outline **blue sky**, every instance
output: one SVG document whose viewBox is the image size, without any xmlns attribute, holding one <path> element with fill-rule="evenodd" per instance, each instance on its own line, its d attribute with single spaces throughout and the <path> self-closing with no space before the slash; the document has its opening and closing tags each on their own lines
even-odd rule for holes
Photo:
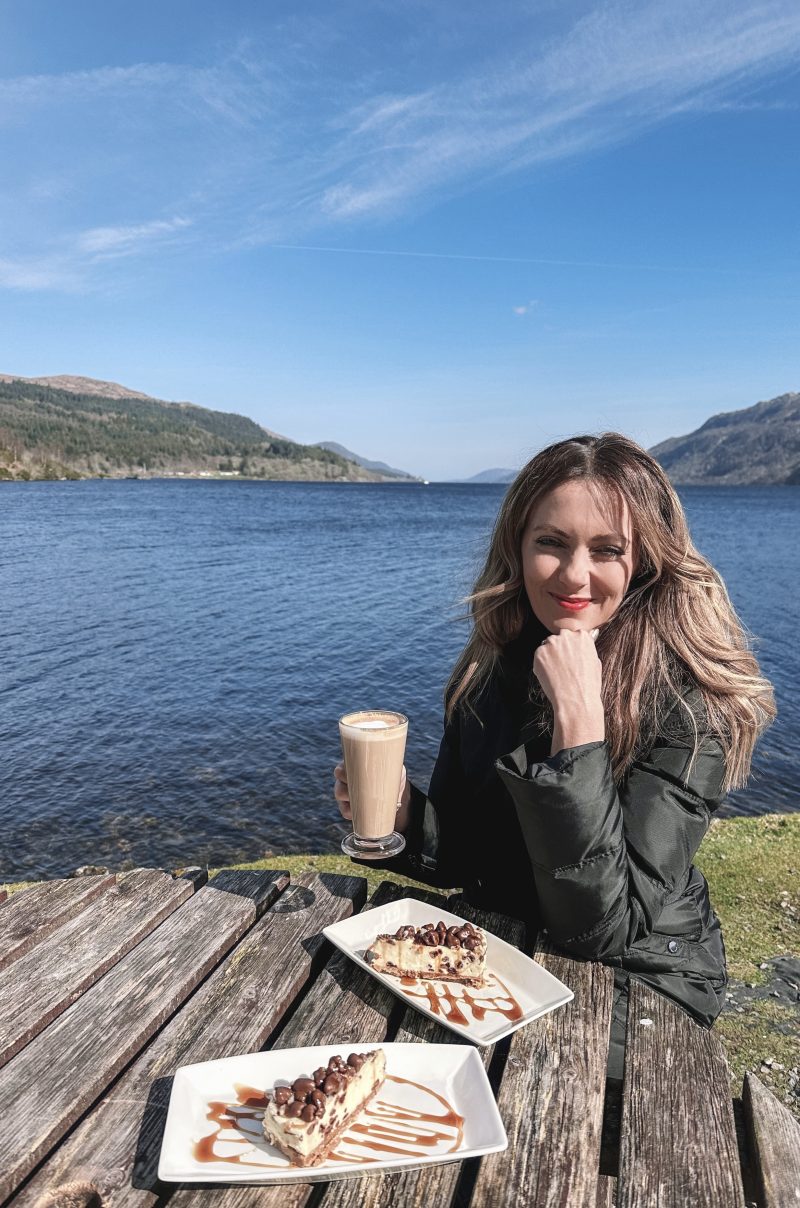
<svg viewBox="0 0 800 1208">
<path fill-rule="evenodd" d="M 800 195 L 800 9 L 795 0 L 638 0 L 628 3 L 443 0 L 328 0 L 318 3 L 84 0 L 0 0 L 0 371 L 29 376 L 69 373 L 114 380 L 152 394 L 239 412 L 302 442 L 329 439 L 434 479 L 465 476 L 491 466 L 516 467 L 545 442 L 576 432 L 617 428 L 647 444 L 691 430 L 711 415 L 800 387 L 798 199 Z"/>
</svg>

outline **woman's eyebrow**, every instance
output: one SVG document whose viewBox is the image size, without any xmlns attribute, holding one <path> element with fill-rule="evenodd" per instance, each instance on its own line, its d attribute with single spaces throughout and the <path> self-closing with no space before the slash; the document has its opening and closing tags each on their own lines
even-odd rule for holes
<svg viewBox="0 0 800 1208">
<path fill-rule="evenodd" d="M 622 533 L 614 532 L 607 532 L 609 533 L 598 534 L 592 537 L 590 541 L 596 541 L 613 539 L 625 546 L 629 543 Z M 546 531 L 554 533 L 568 540 L 571 535 L 555 526 L 545 524 L 543 525 L 534 526 L 532 531 Z"/>
</svg>

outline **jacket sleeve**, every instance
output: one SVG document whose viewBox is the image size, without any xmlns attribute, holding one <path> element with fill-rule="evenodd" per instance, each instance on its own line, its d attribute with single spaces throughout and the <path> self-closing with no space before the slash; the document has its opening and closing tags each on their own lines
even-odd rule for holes
<svg viewBox="0 0 800 1208">
<path fill-rule="evenodd" d="M 369 867 L 389 870 L 421 881 L 437 888 L 460 888 L 468 881 L 474 857 L 459 822 L 467 787 L 460 759 L 460 733 L 457 719 L 453 719 L 446 725 L 427 794 L 411 784 L 410 820 L 405 835 L 406 849 L 396 857 L 381 862 L 369 861 Z"/>
<path fill-rule="evenodd" d="M 678 719 L 645 757 L 636 760 L 619 790 L 614 783 L 607 744 L 601 741 L 563 750 L 545 761 L 529 763 L 524 745 L 497 762 L 497 769 L 515 804 L 531 864 L 543 922 L 551 938 L 561 947 L 580 956 L 599 958 L 622 955 L 628 946 L 652 933 L 667 898 L 686 875 L 721 796 L 725 768 L 722 748 L 717 740 L 702 730 L 697 756 L 693 761 L 694 731 L 689 732 L 676 705 Z"/>
</svg>

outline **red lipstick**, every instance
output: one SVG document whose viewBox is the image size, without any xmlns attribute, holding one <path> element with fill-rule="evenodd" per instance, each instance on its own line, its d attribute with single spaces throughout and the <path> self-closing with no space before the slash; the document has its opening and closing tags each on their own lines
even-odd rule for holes
<svg viewBox="0 0 800 1208">
<path fill-rule="evenodd" d="M 591 598 L 569 597 L 563 597 L 550 593 L 560 607 L 574 611 L 579 611 L 585 608 L 592 603 Z"/>
</svg>

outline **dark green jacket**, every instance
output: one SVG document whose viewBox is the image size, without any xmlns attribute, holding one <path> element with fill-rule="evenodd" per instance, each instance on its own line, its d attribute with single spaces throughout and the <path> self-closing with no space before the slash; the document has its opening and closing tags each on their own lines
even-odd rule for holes
<svg viewBox="0 0 800 1208">
<path fill-rule="evenodd" d="M 462 710 L 447 724 L 427 796 L 413 788 L 407 852 L 386 865 L 440 887 L 464 886 L 465 896 L 477 905 L 525 919 L 532 930 L 545 930 L 551 941 L 570 955 L 596 960 L 627 972 L 673 999 L 702 1024 L 709 1027 L 725 1002 L 725 954 L 718 921 L 711 908 L 705 878 L 691 863 L 723 794 L 724 756 L 717 741 L 705 734 L 692 764 L 694 726 L 677 699 L 653 748 L 635 762 L 622 786 L 615 787 L 606 743 L 590 743 L 549 756 L 550 738 L 535 726 L 528 694 L 533 649 L 543 634 L 529 631 L 506 649 L 497 672 L 476 705 L 480 719 Z M 685 701 L 702 723 L 699 692 L 686 690 Z"/>
</svg>

